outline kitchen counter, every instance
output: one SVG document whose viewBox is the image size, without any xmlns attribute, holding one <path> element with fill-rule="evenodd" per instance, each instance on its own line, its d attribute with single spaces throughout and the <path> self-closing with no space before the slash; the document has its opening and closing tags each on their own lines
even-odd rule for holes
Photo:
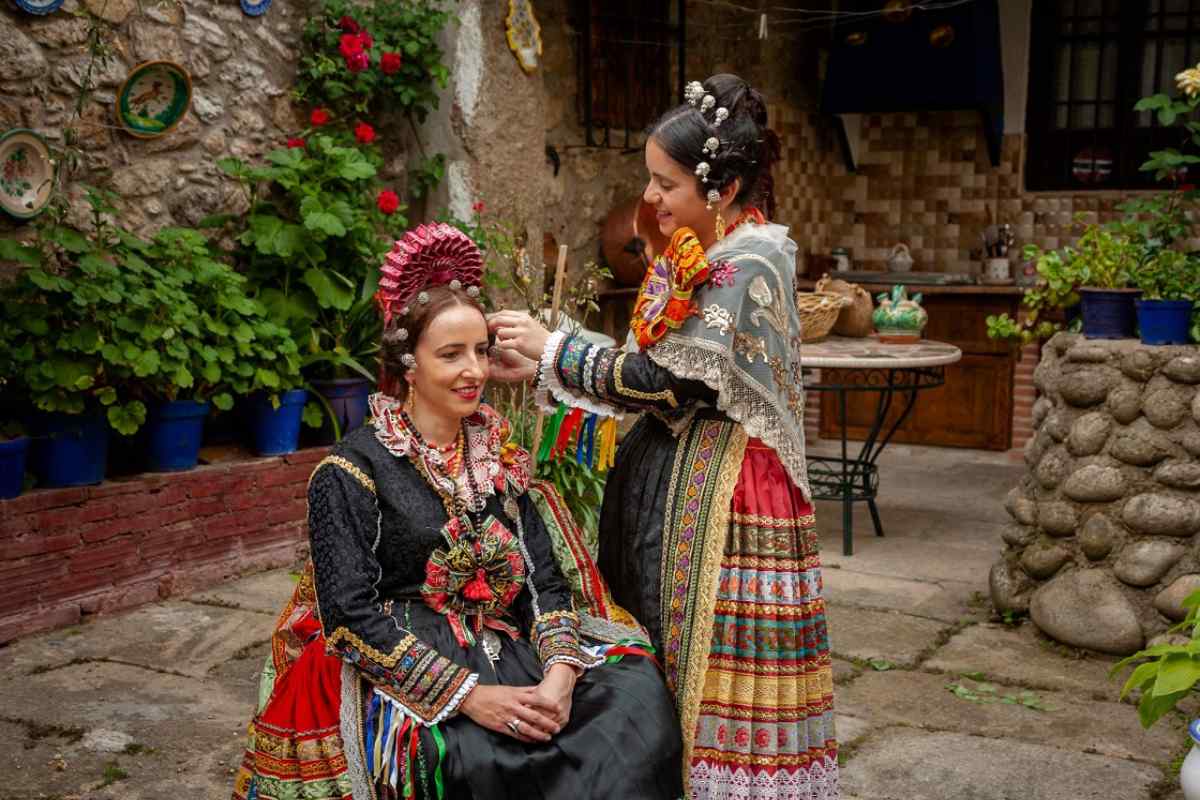
<svg viewBox="0 0 1200 800">
<path fill-rule="evenodd" d="M 1023 288 L 1013 285 L 975 285 L 959 284 L 941 285 L 937 284 L 903 283 L 910 295 L 919 292 L 926 296 L 933 295 L 999 295 L 1020 296 L 1023 292 Z M 883 292 L 889 292 L 896 282 L 884 281 L 877 282 L 861 280 L 849 281 L 865 288 L 873 295 Z M 797 289 L 804 291 L 812 291 L 816 282 L 802 278 L 797 283 Z"/>
</svg>

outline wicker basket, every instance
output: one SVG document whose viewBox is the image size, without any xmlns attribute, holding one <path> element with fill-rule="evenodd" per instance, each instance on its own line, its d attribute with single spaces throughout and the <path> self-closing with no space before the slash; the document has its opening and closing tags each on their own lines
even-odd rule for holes
<svg viewBox="0 0 1200 800">
<path fill-rule="evenodd" d="M 850 298 L 831 292 L 796 292 L 796 300 L 801 328 L 801 342 L 808 343 L 819 341 L 828 335 L 836 322 L 842 308 L 850 302 Z"/>
</svg>

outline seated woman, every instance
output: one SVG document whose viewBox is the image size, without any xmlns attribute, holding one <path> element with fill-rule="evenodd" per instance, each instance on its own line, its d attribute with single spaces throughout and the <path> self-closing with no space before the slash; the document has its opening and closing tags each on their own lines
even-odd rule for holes
<svg viewBox="0 0 1200 800">
<path fill-rule="evenodd" d="M 489 335 L 477 296 L 483 261 L 471 240 L 450 226 L 436 224 L 408 233 L 386 259 L 377 297 L 385 318 L 382 393 L 371 397 L 373 423 L 348 435 L 316 469 L 309 484 L 310 568 L 279 620 L 244 763 L 235 784 L 234 798 L 487 798 L 679 798 L 681 737 L 672 702 L 650 651 L 628 642 L 646 638 L 611 601 L 550 488 L 533 485 L 529 455 L 508 442 L 508 423 L 480 401 L 489 373 Z M 574 581 L 569 585 L 556 559 L 556 550 Z"/>
</svg>

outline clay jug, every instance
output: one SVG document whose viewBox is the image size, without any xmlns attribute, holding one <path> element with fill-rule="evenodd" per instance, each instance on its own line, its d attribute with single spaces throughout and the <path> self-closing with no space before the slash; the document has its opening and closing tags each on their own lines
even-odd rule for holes
<svg viewBox="0 0 1200 800">
<path fill-rule="evenodd" d="M 617 283 L 626 286 L 640 286 L 648 266 L 655 254 L 663 251 L 670 240 L 659 232 L 653 206 L 645 203 L 640 195 L 615 206 L 607 215 L 601 230 L 601 253 L 605 262 L 610 268 Z"/>
<path fill-rule="evenodd" d="M 847 297 L 849 301 L 842 309 L 832 330 L 835 335 L 859 338 L 868 337 L 873 332 L 873 302 L 869 293 L 860 286 L 840 279 L 832 279 L 827 273 L 816 283 L 815 292 L 830 292 Z"/>
</svg>

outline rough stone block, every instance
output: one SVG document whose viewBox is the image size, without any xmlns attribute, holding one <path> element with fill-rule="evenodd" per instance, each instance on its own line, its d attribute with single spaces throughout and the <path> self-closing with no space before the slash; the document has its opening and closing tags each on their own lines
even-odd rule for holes
<svg viewBox="0 0 1200 800">
<path fill-rule="evenodd" d="M 1068 450 L 1077 457 L 1082 457 L 1094 455 L 1102 450 L 1107 440 L 1112 427 L 1112 421 L 1101 412 L 1091 412 L 1078 418 L 1071 427 L 1068 439 Z"/>
<path fill-rule="evenodd" d="M 1110 392 L 1105 405 L 1115 420 L 1122 424 L 1130 424 L 1141 414 L 1142 390 L 1136 384 L 1128 383 L 1115 388 Z"/>
<path fill-rule="evenodd" d="M 1081 548 L 1089 559 L 1096 561 L 1106 558 L 1120 539 L 1121 534 L 1116 525 L 1104 514 L 1095 514 L 1088 518 L 1079 534 L 1078 539 Z"/>
<path fill-rule="evenodd" d="M 1005 507 L 1009 514 L 1020 524 L 1028 526 L 1036 524 L 1037 507 L 1034 501 L 1024 496 L 1019 487 L 1010 490 L 1006 498 Z"/>
<path fill-rule="evenodd" d="M 1031 416 L 1032 424 L 1035 429 L 1039 428 L 1048 414 L 1053 408 L 1053 404 L 1046 396 L 1041 396 L 1034 403 Z"/>
<path fill-rule="evenodd" d="M 0 73 L 4 80 L 25 80 L 45 74 L 48 66 L 41 49 L 16 25 L 10 21 L 0 26 Z"/>
<path fill-rule="evenodd" d="M 1078 569 L 1060 574 L 1034 592 L 1030 604 L 1031 617 L 1041 630 L 1060 642 L 1116 655 L 1128 655 L 1141 648 L 1144 640 L 1141 626 L 1135 608 L 1114 579 L 1100 569 Z"/>
<path fill-rule="evenodd" d="M 1068 412 L 1064 409 L 1059 409 L 1049 415 L 1041 429 L 1047 434 L 1056 442 L 1062 442 L 1066 440 L 1070 432 L 1071 424 L 1068 416 Z"/>
<path fill-rule="evenodd" d="M 1137 466 L 1149 466 L 1161 461 L 1170 454 L 1170 443 L 1161 436 L 1149 429 L 1142 430 L 1136 425 L 1119 432 L 1114 436 L 1109 451 L 1111 456 L 1125 463 Z"/>
<path fill-rule="evenodd" d="M 1070 560 L 1071 552 L 1059 545 L 1043 541 L 1027 546 L 1021 556 L 1020 563 L 1025 572 L 1035 579 L 1043 580 L 1051 577 L 1065 564 Z"/>
<path fill-rule="evenodd" d="M 1111 355 L 1108 348 L 1100 344 L 1084 340 L 1072 346 L 1065 354 L 1065 360 L 1074 363 L 1104 363 L 1108 361 Z"/>
<path fill-rule="evenodd" d="M 1200 588 L 1200 575 L 1195 574 L 1181 575 L 1155 597 L 1154 606 L 1161 613 L 1171 619 L 1177 621 L 1182 620 L 1186 615 L 1186 610 L 1183 606 L 1183 601 L 1191 594 Z"/>
<path fill-rule="evenodd" d="M 1018 569 L 1013 569 L 1004 558 L 994 564 L 989 573 L 989 590 L 993 605 L 1000 612 L 1008 611 L 1016 613 L 1025 613 L 1029 610 L 1031 582 L 1025 573 Z"/>
<path fill-rule="evenodd" d="M 1070 475 L 1063 486 L 1063 493 L 1077 502 L 1108 502 L 1119 499 L 1124 496 L 1126 489 L 1126 480 L 1119 469 L 1091 464 L 1083 467 Z"/>
<path fill-rule="evenodd" d="M 1057 382 L 1057 388 L 1063 399 L 1070 405 L 1085 408 L 1104 402 L 1114 382 L 1113 374 L 1103 369 L 1088 368 L 1062 375 Z"/>
<path fill-rule="evenodd" d="M 1070 458 L 1062 448 L 1056 448 L 1046 453 L 1042 458 L 1036 469 L 1035 474 L 1039 482 L 1044 488 L 1051 489 L 1055 488 L 1070 474 L 1072 466 Z"/>
<path fill-rule="evenodd" d="M 1153 476 L 1156 481 L 1172 488 L 1191 490 L 1200 489 L 1200 464 L 1193 462 L 1170 462 L 1160 465 L 1155 471 Z"/>
<path fill-rule="evenodd" d="M 1011 524 L 1005 526 L 1001 534 L 1003 541 L 1007 544 L 1014 547 L 1022 547 L 1029 543 L 1033 539 L 1036 532 L 1036 528 L 1015 524 Z"/>
<path fill-rule="evenodd" d="M 1123 520 L 1127 526 L 1138 533 L 1174 536 L 1190 536 L 1200 529 L 1200 505 L 1192 500 L 1171 495 L 1155 493 L 1147 493 L 1135 496 L 1125 503 L 1122 515 Z"/>
<path fill-rule="evenodd" d="M 1121 370 L 1125 375 L 1134 380 L 1140 382 L 1148 381 L 1154 374 L 1158 367 L 1158 359 L 1148 350 L 1143 348 L 1129 351 L 1121 360 Z"/>
<path fill-rule="evenodd" d="M 1052 535 L 1062 537 L 1074 535 L 1078 521 L 1075 507 L 1069 503 L 1061 501 L 1044 501 L 1037 504 L 1037 524 L 1046 532 Z"/>
<path fill-rule="evenodd" d="M 1155 427 L 1162 429 L 1172 429 L 1185 419 L 1188 413 L 1188 408 L 1180 396 L 1178 391 L 1173 389 L 1159 389 L 1148 394 L 1143 400 L 1142 413 Z"/>
<path fill-rule="evenodd" d="M 1150 539 L 1132 543 L 1124 548 L 1114 566 L 1114 574 L 1123 582 L 1131 586 L 1144 587 L 1154 584 L 1186 553 L 1186 548 L 1162 539 Z"/>
<path fill-rule="evenodd" d="M 1175 356 L 1163 367 L 1162 372 L 1165 376 L 1178 383 L 1191 384 L 1200 383 L 1200 357 L 1192 356 Z"/>
</svg>

